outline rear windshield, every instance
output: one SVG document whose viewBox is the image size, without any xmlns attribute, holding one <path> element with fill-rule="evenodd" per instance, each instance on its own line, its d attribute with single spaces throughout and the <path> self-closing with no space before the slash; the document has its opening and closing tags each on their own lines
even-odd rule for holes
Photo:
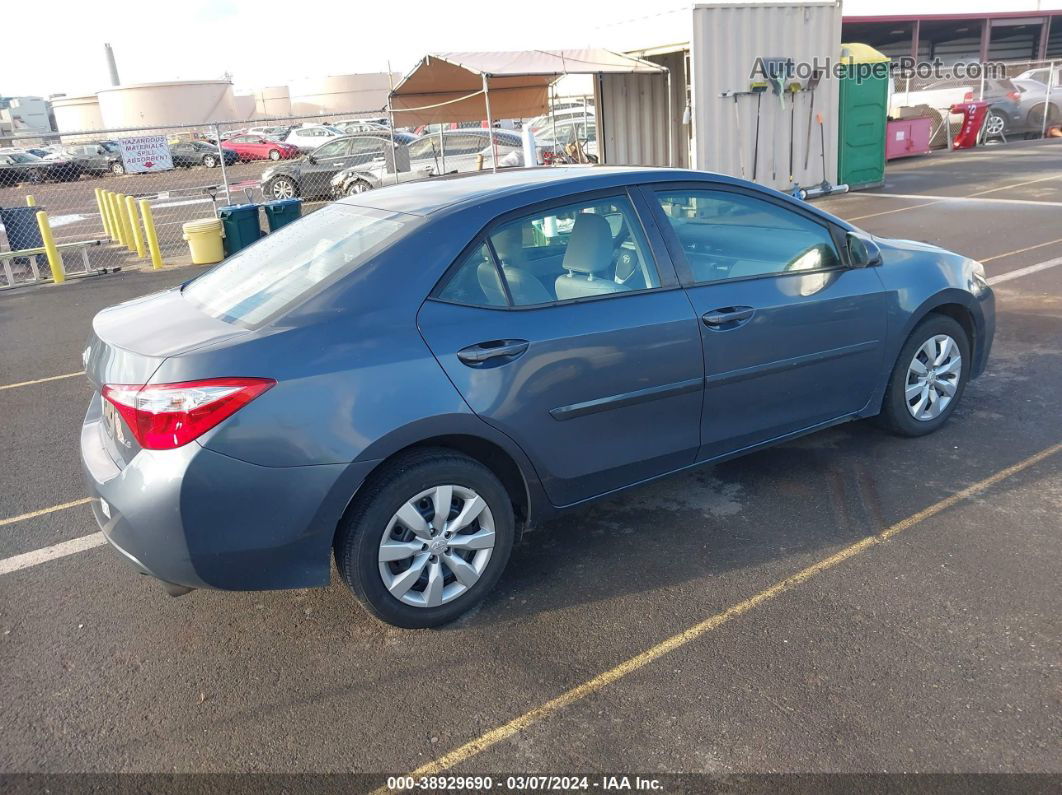
<svg viewBox="0 0 1062 795">
<path fill-rule="evenodd" d="M 403 228 L 415 220 L 415 216 L 341 204 L 332 204 L 278 230 L 231 257 L 215 268 L 185 286 L 183 294 L 207 314 L 223 320 L 249 326 L 258 325 L 286 310 L 321 287 L 356 269 L 384 246 L 398 237 Z"/>
</svg>

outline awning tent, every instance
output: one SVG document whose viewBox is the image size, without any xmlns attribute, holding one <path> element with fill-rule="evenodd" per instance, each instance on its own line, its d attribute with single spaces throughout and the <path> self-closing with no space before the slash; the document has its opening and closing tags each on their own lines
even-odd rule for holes
<svg viewBox="0 0 1062 795">
<path fill-rule="evenodd" d="M 390 106 L 396 126 L 412 126 L 433 123 L 527 118 L 546 113 L 549 107 L 549 85 L 564 75 L 579 74 L 624 73 L 667 74 L 666 68 L 650 62 L 602 49 L 572 49 L 568 50 L 538 50 L 511 52 L 453 52 L 428 54 L 390 93 Z"/>
</svg>

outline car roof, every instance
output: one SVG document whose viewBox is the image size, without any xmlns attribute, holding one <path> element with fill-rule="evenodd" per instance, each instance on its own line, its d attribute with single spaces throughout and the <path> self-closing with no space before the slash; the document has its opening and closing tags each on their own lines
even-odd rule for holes
<svg viewBox="0 0 1062 795">
<path fill-rule="evenodd" d="M 703 179 L 704 173 L 679 169 L 603 166 L 575 166 L 571 167 L 507 168 L 494 173 L 478 172 L 422 179 L 385 187 L 366 193 L 342 199 L 342 203 L 416 215 L 427 215 L 446 208 L 474 204 L 504 195 L 527 194 L 529 203 L 548 196 L 535 194 L 556 194 L 559 187 L 564 185 L 560 195 L 648 181 Z M 730 179 L 719 175 L 720 180 Z"/>
</svg>

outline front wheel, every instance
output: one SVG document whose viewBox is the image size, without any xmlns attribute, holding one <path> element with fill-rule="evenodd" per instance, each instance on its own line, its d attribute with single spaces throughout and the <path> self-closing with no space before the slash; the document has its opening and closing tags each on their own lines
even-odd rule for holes
<svg viewBox="0 0 1062 795">
<path fill-rule="evenodd" d="M 117 176 L 125 175 L 125 168 L 122 162 L 115 162 L 111 165 L 110 169 L 113 174 Z"/>
<path fill-rule="evenodd" d="M 210 168 L 216 167 L 218 163 L 217 158 L 213 155 L 207 154 L 202 159 L 202 163 L 205 167 Z"/>
<path fill-rule="evenodd" d="M 279 150 L 275 149 L 270 149 L 268 153 L 268 158 L 272 161 L 278 161 L 281 156 Z"/>
<path fill-rule="evenodd" d="M 928 434 L 938 429 L 953 412 L 965 389 L 971 364 L 970 343 L 965 331 L 953 318 L 932 313 L 916 327 L 901 350 L 885 393 L 880 420 L 888 429 L 899 435 L 912 437 Z"/>
<path fill-rule="evenodd" d="M 295 182 L 291 179 L 287 177 L 275 177 L 267 183 L 263 192 L 274 199 L 288 199 L 298 196 L 298 188 Z"/>
<path fill-rule="evenodd" d="M 515 522 L 509 495 L 495 475 L 482 464 L 464 455 L 445 449 L 426 449 L 406 454 L 385 465 L 359 493 L 334 542 L 337 567 L 345 582 L 373 615 L 387 623 L 406 628 L 427 628 L 451 622 L 481 602 L 496 583 L 508 561 L 514 540 Z"/>
</svg>

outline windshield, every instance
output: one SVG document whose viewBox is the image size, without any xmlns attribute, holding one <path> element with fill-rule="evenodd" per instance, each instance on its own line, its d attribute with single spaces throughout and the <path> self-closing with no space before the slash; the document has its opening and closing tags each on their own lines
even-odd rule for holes
<svg viewBox="0 0 1062 795">
<path fill-rule="evenodd" d="M 386 244 L 398 237 L 403 227 L 415 219 L 404 214 L 334 203 L 279 229 L 185 286 L 183 294 L 206 313 L 222 320 L 251 326 L 259 324 L 289 308 L 321 286 L 335 281 L 365 263 Z"/>
<path fill-rule="evenodd" d="M 14 163 L 29 163 L 36 162 L 41 159 L 34 155 L 23 152 L 16 152 L 8 154 Z"/>
</svg>

